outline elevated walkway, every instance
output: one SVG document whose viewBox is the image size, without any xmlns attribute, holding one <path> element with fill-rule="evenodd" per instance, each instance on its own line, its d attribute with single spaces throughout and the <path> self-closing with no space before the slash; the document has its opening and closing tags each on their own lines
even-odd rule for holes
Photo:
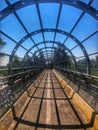
<svg viewBox="0 0 98 130">
<path fill-rule="evenodd" d="M 49 70 L 45 70 L 32 84 L 24 93 L 12 107 L 3 117 L 0 121 L 0 130 L 53 130 L 62 130 L 66 129 L 71 130 L 75 129 L 76 130 L 98 130 L 98 115 L 96 115 L 93 109 L 68 85 L 66 81 L 64 81 L 62 77 L 55 71 Z"/>
</svg>

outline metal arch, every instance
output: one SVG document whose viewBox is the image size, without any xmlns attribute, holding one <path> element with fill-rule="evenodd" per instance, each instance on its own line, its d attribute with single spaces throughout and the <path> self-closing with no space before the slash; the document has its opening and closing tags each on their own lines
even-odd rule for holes
<svg viewBox="0 0 98 130">
<path fill-rule="evenodd" d="M 44 47 L 39 49 L 41 50 L 40 51 L 42 51 L 43 54 L 44 51 L 43 50 L 49 49 L 59 50 L 55 47 Z M 34 57 L 39 51 L 37 51 L 39 50 L 35 51 L 34 55 L 31 56 Z M 54 50 L 50 50 L 52 51 Z M 46 51 L 45 50 L 45 52 L 46 52 Z M 50 51 L 49 50 L 49 52 L 50 52 Z"/>
<path fill-rule="evenodd" d="M 77 70 L 77 65 L 76 60 L 73 54 L 70 50 L 69 48 L 64 45 L 66 50 L 70 53 L 73 59 L 75 66 L 75 70 Z M 35 45 L 31 47 L 25 55 L 23 59 L 25 59 L 25 58 L 32 49 L 35 48 Z M 56 42 L 52 41 L 44 41 L 47 43 L 51 43 L 58 44 L 58 42 L 54 41 Z M 44 43 L 45 42 L 41 42 L 39 43 L 35 44 L 38 46 Z"/>
<path fill-rule="evenodd" d="M 55 32 L 55 31 L 62 34 L 66 35 L 76 42 L 79 46 L 83 52 L 85 57 L 86 57 L 87 63 L 87 73 L 90 74 L 90 62 L 88 54 L 86 50 L 82 44 L 76 37 L 69 33 L 65 31 L 63 31 L 59 29 L 46 28 L 48 29 L 43 29 L 43 32 Z M 42 30 L 37 30 L 35 31 L 30 33 L 21 39 L 17 45 L 16 45 L 11 54 L 10 60 L 9 60 L 11 64 L 11 60 L 13 59 L 13 57 L 15 54 L 20 45 L 31 36 L 35 35 L 42 32 Z"/>
<path fill-rule="evenodd" d="M 45 48 L 41 48 L 40 51 L 45 52 L 47 51 L 45 51 L 41 51 L 45 49 L 46 50 L 46 48 L 50 48 L 49 49 L 51 48 L 50 52 L 54 50 L 52 49 L 57 50 L 59 50 L 55 47 L 44 47 Z M 39 52 L 38 49 L 32 57 L 32 58 Z M 37 56 L 39 56 L 38 54 Z M 50 58 L 49 60 L 51 60 Z M 48 59 L 47 58 L 47 60 L 48 60 Z M 67 60 L 66 59 L 66 61 L 67 61 Z M 45 60 L 45 62 L 46 62 L 46 61 Z M 75 65 L 75 67 L 76 67 L 76 66 Z"/>
<path fill-rule="evenodd" d="M 44 3 L 57 3 L 69 5 L 82 10 L 86 12 L 96 19 L 98 20 L 98 11 L 92 7 L 80 1 L 76 0 L 45 0 L 47 1 L 43 0 L 21 0 L 23 1 L 19 1 L 9 6 L 3 10 L 1 11 L 0 16 L 0 21 L 10 14 L 16 11 L 17 10 L 22 8 L 28 6 L 35 4 Z"/>
<path fill-rule="evenodd" d="M 51 49 L 53 48 L 51 47 L 42 47 L 44 48 L 40 48 L 41 53 L 45 53 L 46 51 L 46 49 Z M 40 56 L 40 54 L 37 55 L 38 52 L 39 54 L 39 51 L 36 51 L 34 55 L 32 55 L 33 58 L 36 54 L 36 56 Z M 55 46 L 53 49 L 53 50 L 51 50 L 47 52 L 55 52 L 53 51 L 54 50 L 58 50 Z M 43 52 L 43 50 L 44 50 L 44 51 Z"/>
<path fill-rule="evenodd" d="M 47 54 L 47 50 L 46 49 L 50 48 L 49 49 L 53 47 L 44 47 L 45 48 L 40 48 L 40 49 L 35 51 L 35 52 L 32 56 L 32 58 L 36 56 L 41 56 L 40 55 L 40 52 L 38 55 L 36 55 L 38 52 L 43 51 L 41 53 L 42 54 L 46 52 Z M 26 54 L 23 59 L 22 62 L 23 67 L 24 69 L 24 64 L 25 58 L 26 58 L 28 54 Z M 44 61 L 40 59 L 40 62 L 41 60 L 44 64 L 46 61 L 45 59 Z M 51 50 L 51 51 L 49 51 L 50 53 L 52 51 L 53 53 L 54 51 Z M 57 50 L 57 48 L 55 47 L 53 48 Z M 41 50 L 46 50 L 44 51 Z M 43 43 L 44 43 L 44 42 L 43 41 Z M 48 57 L 47 58 L 48 60 Z"/>
<path fill-rule="evenodd" d="M 55 3 L 66 4 L 72 6 L 73 6 L 82 10 L 83 10 L 83 11 L 88 13 L 96 19 L 98 19 L 98 11 L 90 6 L 88 3 L 88 5 L 80 1 L 76 0 L 65 0 L 67 1 L 63 0 L 47 0 L 47 2 Z M 5 9 L 2 11 L 1 10 L 0 20 L 2 18 L 3 19 L 5 13 L 6 15 L 5 16 L 5 17 L 9 14 L 13 12 L 14 14 L 15 12 L 15 11 L 21 8 L 34 4 L 38 5 L 40 3 L 46 3 L 46 1 L 40 0 L 34 1 L 36 0 L 30 1 L 32 0 L 25 1 L 27 0 L 24 0 L 17 2 L 13 4 L 12 5 L 8 4 L 9 6 Z M 81 48 L 88 62 L 87 63 L 87 67 L 88 73 L 90 73 L 90 69 L 89 71 L 90 68 L 89 65 L 90 67 L 90 61 L 87 53 L 85 49 L 85 47 L 84 49 L 81 43 L 81 46 L 79 45 Z M 6 9 L 10 9 L 6 12 L 9 12 L 7 13 L 4 12 Z M 2 13 L 3 11 L 4 13 L 3 15 Z M 43 33 L 43 29 L 42 27 L 42 31 Z M 17 51 L 17 48 L 16 49 Z"/>
<path fill-rule="evenodd" d="M 45 56 L 45 53 L 50 54 L 50 55 L 54 54 L 54 51 L 52 50 L 51 49 L 48 53 L 46 52 L 48 51 L 44 50 L 46 48 L 42 48 L 44 51 L 40 52 Z M 38 51 L 36 54 L 36 56 L 40 56 L 40 54 L 37 55 Z M 56 51 L 58 50 L 54 48 L 55 51 Z M 53 49 L 53 48 L 52 47 L 52 49 Z M 52 59 L 52 58 L 51 57 L 51 59 Z M 47 59 L 46 58 L 46 60 L 47 60 Z M 67 60 L 66 59 L 66 61 L 67 61 Z"/>
<path fill-rule="evenodd" d="M 62 34 L 66 35 L 76 42 L 76 44 L 77 42 L 79 46 L 81 43 L 76 37 L 71 34 L 70 34 L 67 32 L 59 29 L 45 28 L 47 29 L 44 29 L 43 28 L 43 32 L 55 32 L 55 31 Z M 42 32 L 42 31 L 42 30 L 36 30 L 36 31 L 30 33 L 23 37 L 18 43 L 13 50 L 11 54 L 12 57 L 16 52 L 19 47 L 19 45 L 20 47 L 22 43 L 30 37 L 37 34 Z M 37 45 L 36 44 L 36 46 L 37 46 Z"/>
<path fill-rule="evenodd" d="M 49 55 L 55 54 L 53 52 L 55 51 L 50 50 L 52 51 L 47 52 L 48 56 Z M 44 51 L 40 52 L 44 55 L 45 55 L 46 51 Z M 39 54 L 35 56 L 40 56 L 40 54 Z"/>
<path fill-rule="evenodd" d="M 52 61 L 53 59 L 48 55 L 53 55 L 55 53 L 53 52 L 55 51 L 51 50 L 48 52 L 45 50 L 41 52 L 42 55 L 43 53 L 43 55 L 45 59 L 45 61 L 50 60 Z M 36 56 L 39 57 L 40 55 L 39 53 L 38 56 L 36 52 Z M 50 57 L 46 58 L 45 57 L 47 57 L 46 54 Z"/>
<path fill-rule="evenodd" d="M 49 58 L 47 58 L 46 57 L 45 62 L 50 60 L 53 61 L 54 64 L 53 58 L 51 58 L 51 55 L 54 55 L 54 51 L 52 50 L 51 49 L 48 53 L 47 52 L 48 51 L 43 51 L 41 52 L 45 58 L 46 54 L 46 52 L 47 54 L 49 56 Z M 66 60 L 64 58 L 63 64 L 64 62 L 64 61 L 69 61 L 68 60 L 66 57 Z M 38 55 L 36 54 L 37 57 L 41 55 L 39 53 Z M 56 49 L 55 51 L 57 51 Z M 57 61 L 56 63 L 58 63 Z M 52 47 L 52 49 L 53 49 L 53 48 Z M 56 56 L 56 55 L 55 54 L 55 56 Z M 56 64 L 55 63 L 55 65 L 56 65 Z"/>
<path fill-rule="evenodd" d="M 44 52 L 42 50 L 46 49 L 44 50 L 49 49 L 50 49 L 59 50 L 55 47 L 44 47 L 42 48 L 38 49 L 40 50 L 35 51 L 34 55 L 31 57 L 33 57 L 40 51 Z M 51 50 L 51 51 L 52 51 L 53 50 Z M 46 51 L 45 50 L 45 52 L 46 52 Z"/>
<path fill-rule="evenodd" d="M 56 25 L 55 29 L 58 29 L 58 26 L 60 21 L 62 9 L 62 4 L 60 4 L 58 13 Z M 53 42 L 54 41 L 55 41 L 57 33 L 56 31 L 54 34 Z M 53 45 L 51 46 L 54 46 L 54 42 Z"/>
<path fill-rule="evenodd" d="M 77 21 L 73 27 L 70 31 L 69 33 L 71 34 L 76 27 L 79 23 L 83 16 L 84 16 L 85 12 L 83 11 L 79 17 Z M 93 2 L 94 0 L 90 0 L 88 3 L 89 7 Z M 63 44 L 67 41 L 68 37 L 66 37 L 66 38 L 63 43 Z"/>
<path fill-rule="evenodd" d="M 77 63 L 75 58 L 72 52 L 65 46 L 65 50 L 69 50 L 68 51 L 71 55 L 73 59 L 75 66 L 75 70 L 77 70 Z M 23 59 L 23 63 L 25 59 L 25 58 L 28 54 L 30 52 L 26 53 Z M 56 49 L 58 48 L 55 47 L 48 47 L 46 48 Z M 56 44 L 58 44 L 58 42 L 50 41 L 53 42 Z M 38 49 L 35 53 L 35 54 L 40 51 Z M 42 42 L 38 43 L 39 45 L 44 43 Z M 41 52 L 41 49 L 45 49 L 45 48 L 41 48 L 40 50 Z M 33 49 L 33 48 L 32 47 L 32 49 Z"/>
</svg>

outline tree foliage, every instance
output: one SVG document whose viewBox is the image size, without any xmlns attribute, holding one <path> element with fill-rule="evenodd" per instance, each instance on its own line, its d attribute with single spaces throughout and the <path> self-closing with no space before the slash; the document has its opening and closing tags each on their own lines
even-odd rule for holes
<svg viewBox="0 0 98 130">
<path fill-rule="evenodd" d="M 95 67 L 98 68 L 98 56 L 96 56 L 96 58 Z"/>
<path fill-rule="evenodd" d="M 0 36 L 0 51 L 6 44 L 6 43 Z"/>
<path fill-rule="evenodd" d="M 96 58 L 91 59 L 91 67 L 96 68 L 98 68 L 98 56 L 94 57 Z"/>
<path fill-rule="evenodd" d="M 28 55 L 27 55 L 24 60 L 23 63 L 25 68 L 26 67 L 30 67 L 34 64 L 33 63 L 32 57 L 31 57 Z"/>
<path fill-rule="evenodd" d="M 53 57 L 54 65 L 57 61 L 58 62 L 61 64 L 59 64 L 60 66 L 68 68 L 69 66 L 69 57 L 66 52 L 65 50 L 66 50 L 65 46 L 59 43 L 56 50 L 55 49 L 54 55 L 54 59 Z M 63 61 L 65 62 L 62 62 Z M 60 62 L 61 62 L 62 63 L 60 63 Z"/>
<path fill-rule="evenodd" d="M 6 44 L 6 43 L 0 36 L 0 52 L 2 49 Z M 2 62 L 2 58 L 4 57 L 4 54 L 0 53 L 0 66 Z"/>
<path fill-rule="evenodd" d="M 26 56 L 23 63 L 24 65 L 24 67 L 28 67 L 37 66 L 43 64 L 43 61 L 45 61 L 44 57 L 42 52 L 40 50 L 39 54 L 41 55 L 38 56 L 37 57 L 35 52 L 34 55 L 32 57 L 28 55 Z"/>
<path fill-rule="evenodd" d="M 15 55 L 12 63 L 12 67 L 15 68 L 21 67 L 22 63 L 19 59 L 17 55 Z"/>
</svg>

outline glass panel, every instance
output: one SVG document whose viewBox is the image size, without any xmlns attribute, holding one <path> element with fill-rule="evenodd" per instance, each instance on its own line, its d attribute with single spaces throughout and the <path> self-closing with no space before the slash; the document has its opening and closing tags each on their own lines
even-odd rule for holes
<svg viewBox="0 0 98 130">
<path fill-rule="evenodd" d="M 27 49 L 30 49 L 34 44 L 31 40 L 30 38 L 28 39 L 21 44 Z"/>
<path fill-rule="evenodd" d="M 21 20 L 24 24 L 29 32 L 32 32 L 41 28 L 40 27 L 38 16 L 35 5 L 31 5 L 33 6 L 29 6 L 21 9 L 17 11 L 17 13 L 19 16 Z M 26 16 L 27 14 L 27 18 Z"/>
<path fill-rule="evenodd" d="M 94 3 L 93 1 L 92 7 L 94 7 L 97 11 L 98 9 L 98 0 L 94 0 Z"/>
<path fill-rule="evenodd" d="M 55 41 L 62 43 L 63 43 L 66 38 L 67 37 L 63 34 L 58 33 L 57 32 Z"/>
<path fill-rule="evenodd" d="M 21 58 L 23 58 L 25 54 L 27 51 L 21 47 L 20 46 L 16 53 L 15 55 L 16 55 Z"/>
<path fill-rule="evenodd" d="M 98 33 L 83 43 L 84 46 L 89 54 L 96 52 L 98 52 Z"/>
<path fill-rule="evenodd" d="M 44 34 L 46 42 L 47 41 L 53 41 L 54 37 L 54 33 L 52 32 L 45 32 Z"/>
<path fill-rule="evenodd" d="M 62 10 L 59 24 L 58 28 L 62 30 L 66 30 L 64 31 L 70 32 L 70 30 L 71 30 L 78 19 L 82 11 L 73 7 L 67 6 L 68 5 L 63 5 L 63 6 Z"/>
<path fill-rule="evenodd" d="M 38 34 L 36 34 L 32 36 L 33 39 L 36 43 L 44 41 L 43 40 L 42 33 Z"/>
<path fill-rule="evenodd" d="M 47 3 L 49 4 L 41 4 L 39 5 L 40 9 L 41 17 L 44 29 L 45 28 L 55 28 L 56 26 L 57 19 L 59 7 L 59 4 L 53 4 Z"/>
<path fill-rule="evenodd" d="M 65 42 L 65 46 L 66 46 L 70 49 L 71 49 L 77 45 L 77 43 L 73 40 L 71 38 L 67 38 L 69 39 Z"/>
<path fill-rule="evenodd" d="M 0 51 L 6 54 L 10 54 L 9 55 L 11 54 L 13 50 L 16 45 L 15 43 L 6 37 L 2 35 L 1 34 L 1 38 L 2 38 L 5 43 L 6 41 L 6 44 Z"/>
<path fill-rule="evenodd" d="M 75 29 L 72 34 L 76 36 L 80 41 L 83 40 L 91 34 L 96 30 L 98 29 L 98 23 L 94 18 L 87 14 L 86 13 L 79 23 Z"/>
<path fill-rule="evenodd" d="M 72 50 L 73 55 L 77 58 L 78 57 L 84 56 L 84 55 L 80 47 L 76 47 L 76 48 Z"/>
<path fill-rule="evenodd" d="M 12 13 L 11 15 L 10 15 L 7 17 L 2 21 L 1 22 L 1 30 L 14 39 L 18 41 L 27 34 L 25 32 L 24 30 L 16 18 Z"/>
<path fill-rule="evenodd" d="M 14 3 L 19 1 L 21 0 L 9 0 L 12 5 Z"/>
<path fill-rule="evenodd" d="M 7 5 L 5 1 L 3 0 L 1 0 L 0 3 L 0 11 L 7 7 Z"/>
</svg>

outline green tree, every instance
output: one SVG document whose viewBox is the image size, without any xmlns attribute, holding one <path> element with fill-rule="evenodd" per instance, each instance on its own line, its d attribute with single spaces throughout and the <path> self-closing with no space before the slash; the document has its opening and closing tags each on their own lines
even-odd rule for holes
<svg viewBox="0 0 98 130">
<path fill-rule="evenodd" d="M 17 68 L 21 67 L 22 63 L 19 59 L 17 55 L 15 55 L 13 60 L 12 65 L 13 68 Z"/>
<path fill-rule="evenodd" d="M 95 65 L 96 68 L 98 68 L 98 56 L 96 56 Z"/>
<path fill-rule="evenodd" d="M 0 36 L 0 52 L 2 49 L 6 44 L 6 43 Z M 4 54 L 2 53 L 0 53 L 0 64 L 1 66 L 2 59 L 4 56 Z"/>
<path fill-rule="evenodd" d="M 31 57 L 28 55 L 27 55 L 24 60 L 24 67 L 31 67 L 33 65 L 33 61 L 32 57 Z"/>
<path fill-rule="evenodd" d="M 59 43 L 58 44 L 57 48 L 54 52 L 54 56 L 53 60 L 54 64 L 56 63 L 59 65 L 57 66 L 68 68 L 70 67 L 69 60 L 70 57 L 68 55 L 65 50 L 66 49 L 65 46 Z M 63 61 L 65 62 L 62 62 Z"/>
<path fill-rule="evenodd" d="M 6 44 L 6 43 L 0 36 L 0 52 L 1 50 Z"/>
</svg>

